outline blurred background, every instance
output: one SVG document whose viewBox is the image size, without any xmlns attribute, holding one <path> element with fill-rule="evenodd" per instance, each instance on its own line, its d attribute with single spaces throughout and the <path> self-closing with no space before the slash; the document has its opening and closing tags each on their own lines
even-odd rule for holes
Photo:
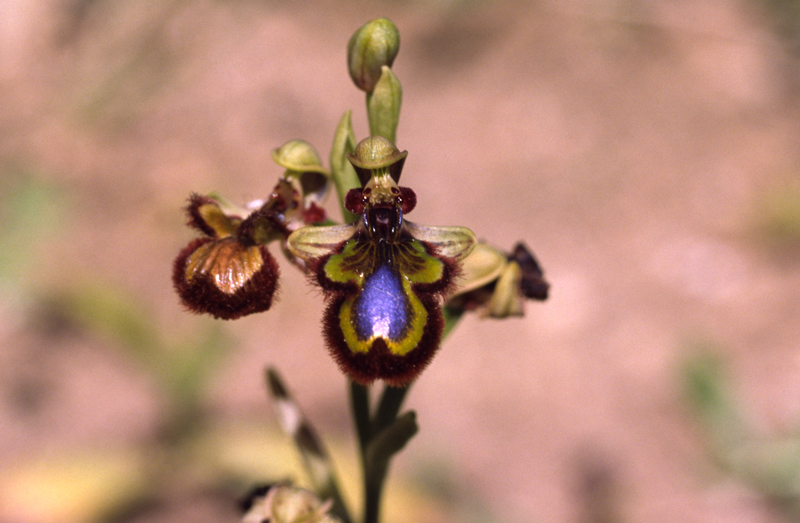
<svg viewBox="0 0 800 523">
<path fill-rule="evenodd" d="M 347 76 L 344 50 L 351 32 L 373 17 L 388 16 L 401 30 L 401 50 L 393 68 L 405 89 L 397 146 L 410 151 L 402 180 L 419 195 L 412 220 L 431 225 L 464 225 L 503 250 L 524 239 L 538 257 L 552 286 L 548 302 L 528 304 L 525 318 L 496 321 L 471 316 L 463 320 L 409 394 L 407 406 L 417 410 L 422 431 L 393 465 L 385 522 L 775 522 L 800 520 L 800 67 L 800 3 L 796 0 L 538 0 L 293 2 L 278 0 L 3 0 L 0 8 L 0 522 L 236 521 L 235 499 L 256 482 L 297 476 L 297 455 L 278 427 L 263 390 L 263 366 L 276 365 L 332 450 L 352 498 L 358 497 L 356 453 L 347 408 L 347 386 L 320 342 L 321 297 L 282 259 L 281 300 L 266 313 L 228 323 L 185 313 L 170 286 L 171 261 L 191 237 L 181 210 L 190 192 L 218 191 L 239 203 L 266 196 L 281 172 L 268 153 L 293 137 L 307 139 L 327 158 L 335 126 L 344 111 L 352 108 L 358 139 L 367 133 L 363 97 Z"/>
</svg>

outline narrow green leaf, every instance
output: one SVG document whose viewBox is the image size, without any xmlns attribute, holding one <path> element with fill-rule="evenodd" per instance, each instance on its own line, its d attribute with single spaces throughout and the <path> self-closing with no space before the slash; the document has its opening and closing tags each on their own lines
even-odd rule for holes
<svg viewBox="0 0 800 523">
<path fill-rule="evenodd" d="M 299 405 L 291 395 L 276 369 L 269 367 L 265 373 L 266 383 L 282 430 L 288 435 L 292 437 L 300 453 L 302 461 L 313 487 L 318 496 L 324 499 L 328 498 L 333 500 L 334 505 L 331 511 L 346 523 L 351 521 L 339 489 L 332 460 L 310 422 L 302 412 Z"/>
<path fill-rule="evenodd" d="M 459 322 L 463 316 L 465 312 L 463 308 L 458 308 L 458 309 L 445 306 L 442 311 L 445 323 L 443 328 L 442 341 L 443 342 Z"/>
<path fill-rule="evenodd" d="M 372 433 L 370 414 L 370 406 L 369 387 L 352 381 L 350 383 L 350 397 L 354 420 L 359 446 L 363 455 Z"/>
<path fill-rule="evenodd" d="M 374 436 L 367 448 L 366 454 L 368 469 L 374 474 L 386 470 L 390 459 L 403 448 L 418 431 L 418 425 L 416 419 L 416 413 L 413 411 L 409 411 L 400 416 L 392 423 Z"/>
</svg>

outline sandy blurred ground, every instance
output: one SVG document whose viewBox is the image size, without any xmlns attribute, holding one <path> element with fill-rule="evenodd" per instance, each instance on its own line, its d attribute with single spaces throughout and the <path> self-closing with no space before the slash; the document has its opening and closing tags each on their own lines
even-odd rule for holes
<svg viewBox="0 0 800 523">
<path fill-rule="evenodd" d="M 169 284 L 170 261 L 191 236 L 179 211 L 190 191 L 218 190 L 239 202 L 265 196 L 280 173 L 268 152 L 291 138 L 307 138 L 326 158 L 336 123 L 344 110 L 353 109 L 356 134 L 366 135 L 363 98 L 346 75 L 344 46 L 353 30 L 373 17 L 388 16 L 399 26 L 402 44 L 394 69 L 405 89 L 397 146 L 410 152 L 402 180 L 419 194 L 414 222 L 471 226 L 478 236 L 506 249 L 523 238 L 538 256 L 552 285 L 550 301 L 528 304 L 526 318 L 497 322 L 470 317 L 461 324 L 410 394 L 408 406 L 418 411 L 422 430 L 395 468 L 405 478 L 438 466 L 499 521 L 596 521 L 586 515 L 596 491 L 605 489 L 622 522 L 781 522 L 779 514 L 758 494 L 716 472 L 705 451 L 705 438 L 680 395 L 679 368 L 696 341 L 711 340 L 724 354 L 747 412 L 763 433 L 788 431 L 800 417 L 800 267 L 796 247 L 765 239 L 762 225 L 773 195 L 793 188 L 800 174 L 800 118 L 798 65 L 758 4 L 729 1 L 607 1 L 353 2 L 72 2 L 0 1 L 0 160 L 4 189 L 24 178 L 54 189 L 46 232 L 10 231 L 0 311 L 0 460 L 10 461 L 47 449 L 145 439 L 158 423 L 159 403 L 151 385 L 108 338 L 31 327 L 35 298 L 88 281 L 132 296 L 169 340 L 192 335 L 214 321 L 184 314 Z M 349 438 L 344 381 L 320 345 L 321 297 L 284 263 L 281 299 L 272 311 L 222 326 L 237 346 L 214 375 L 207 400 L 224 419 L 252 413 L 273 420 L 264 398 L 260 371 L 267 362 L 279 366 L 321 431 Z"/>
</svg>

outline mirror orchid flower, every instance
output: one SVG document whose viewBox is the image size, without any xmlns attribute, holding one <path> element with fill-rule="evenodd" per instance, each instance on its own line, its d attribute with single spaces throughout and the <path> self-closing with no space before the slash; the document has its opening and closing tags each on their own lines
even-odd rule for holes
<svg viewBox="0 0 800 523">
<path fill-rule="evenodd" d="M 219 195 L 192 195 L 186 208 L 187 225 L 201 232 L 202 236 L 190 242 L 179 254 L 173 264 L 172 278 L 174 287 L 185 307 L 192 312 L 209 314 L 219 319 L 236 319 L 242 316 L 269 310 L 278 286 L 279 270 L 277 262 L 267 249 L 268 244 L 274 241 L 285 241 L 290 233 L 306 224 L 325 221 L 325 213 L 319 202 L 326 192 L 328 176 L 315 151 L 307 142 L 292 140 L 272 152 L 273 160 L 287 169 L 266 200 L 253 202 L 246 208 L 237 206 Z"/>
<path fill-rule="evenodd" d="M 418 225 L 404 218 L 416 205 L 416 194 L 409 188 L 397 185 L 406 154 L 379 135 L 361 141 L 349 159 L 364 184 L 361 189 L 350 189 L 345 198 L 346 209 L 360 217 L 355 223 L 336 226 L 303 227 L 288 237 L 288 249 L 307 264 L 313 282 L 322 289 L 328 304 L 323 317 L 324 336 L 328 349 L 339 366 L 354 381 L 365 385 L 380 378 L 393 386 L 405 386 L 427 366 L 440 344 L 444 322 L 441 308 L 444 297 L 453 290 L 455 278 L 460 273 L 460 261 L 469 254 L 476 242 L 474 234 L 465 227 L 434 227 Z"/>
</svg>

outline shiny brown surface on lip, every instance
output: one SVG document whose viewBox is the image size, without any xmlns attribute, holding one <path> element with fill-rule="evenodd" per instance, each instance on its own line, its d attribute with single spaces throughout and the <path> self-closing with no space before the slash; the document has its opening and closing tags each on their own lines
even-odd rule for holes
<svg viewBox="0 0 800 523">
<path fill-rule="evenodd" d="M 263 261 L 259 247 L 255 246 L 244 246 L 233 238 L 227 238 L 218 241 L 206 243 L 199 248 L 189 257 L 186 267 L 186 278 L 190 280 L 201 275 L 210 278 L 221 291 L 231 295 L 242 288 L 263 265 Z"/>
</svg>

